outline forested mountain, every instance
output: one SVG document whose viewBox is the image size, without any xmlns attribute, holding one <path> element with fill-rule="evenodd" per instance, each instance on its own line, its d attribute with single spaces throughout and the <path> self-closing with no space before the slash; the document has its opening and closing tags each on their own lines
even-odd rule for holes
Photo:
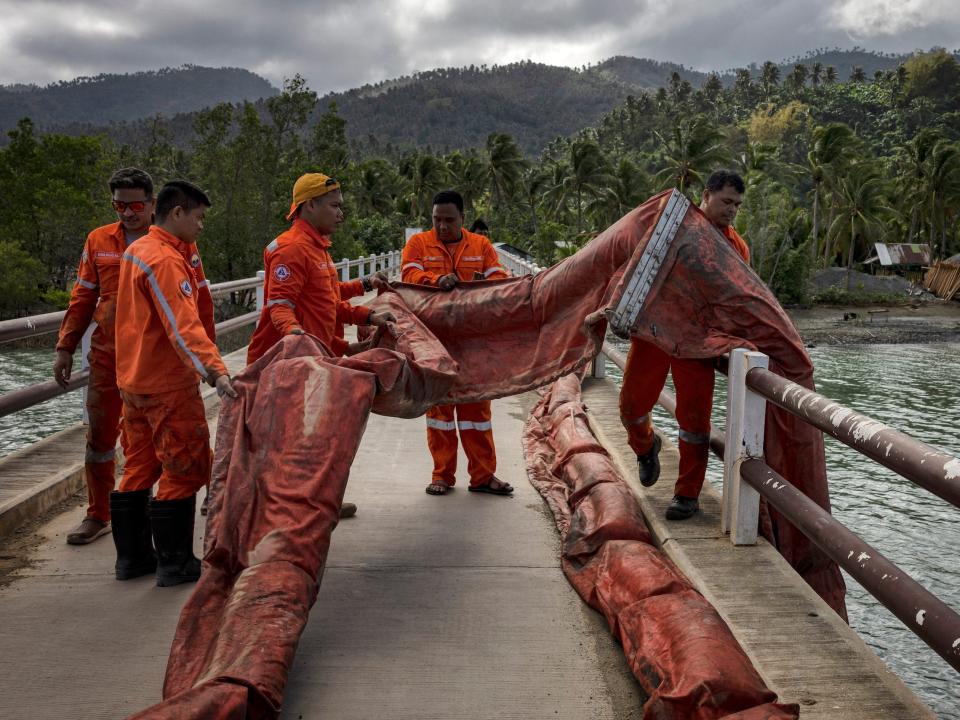
<svg viewBox="0 0 960 720">
<path fill-rule="evenodd" d="M 72 125 L 101 126 L 158 115 L 168 116 L 198 110 L 223 102 L 253 101 L 277 94 L 278 90 L 263 78 L 247 70 L 238 68 L 212 68 L 187 65 L 179 68 L 167 68 L 155 71 L 126 74 L 102 74 L 95 77 L 82 77 L 41 87 L 30 85 L 0 86 L 0 132 L 5 132 L 15 127 L 20 118 L 29 117 L 39 128 L 51 128 Z"/>
<path fill-rule="evenodd" d="M 372 135 L 378 142 L 449 149 L 482 145 L 491 132 L 504 132 L 514 136 L 527 153 L 536 153 L 556 136 L 567 136 L 593 123 L 626 98 L 630 90 L 622 83 L 595 73 L 587 73 L 568 68 L 544 65 L 527 61 L 503 66 L 439 69 L 419 74 L 402 82 L 394 81 L 379 86 L 369 86 L 345 93 L 329 95 L 320 99 L 319 107 L 324 110 L 335 101 L 340 113 L 347 122 L 351 139 L 363 141 Z"/>
<path fill-rule="evenodd" d="M 388 148 L 428 147 L 442 150 L 481 146 L 492 131 L 512 135 L 527 155 L 537 154 L 555 137 L 567 137 L 585 127 L 596 124 L 602 116 L 638 92 L 687 83 L 700 89 L 713 75 L 674 63 L 620 56 L 583 69 L 550 66 L 527 61 L 503 66 L 474 66 L 427 71 L 320 97 L 314 120 L 334 102 L 347 125 L 349 140 L 364 153 L 381 154 Z M 188 67 L 127 75 L 107 75 L 39 88 L 0 87 L 0 131 L 10 130 L 21 117 L 29 116 L 38 128 L 59 130 L 75 136 L 104 132 L 118 143 L 141 147 L 154 141 L 159 130 L 177 147 L 187 147 L 194 138 L 195 111 L 224 102 L 254 101 L 261 118 L 269 114 L 262 99 L 278 93 L 267 81 L 243 69 Z M 788 77 L 797 62 L 810 69 L 808 75 L 831 82 L 847 80 L 858 71 L 869 80 L 878 72 L 894 69 L 906 58 L 861 50 L 820 49 L 778 64 L 772 62 L 746 67 L 755 83 Z M 715 75 L 724 87 L 734 87 L 737 72 L 719 69 Z"/>
</svg>

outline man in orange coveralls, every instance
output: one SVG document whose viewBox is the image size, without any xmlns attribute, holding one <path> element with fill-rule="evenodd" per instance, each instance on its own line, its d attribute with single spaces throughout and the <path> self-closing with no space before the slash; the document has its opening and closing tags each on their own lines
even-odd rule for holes
<svg viewBox="0 0 960 720">
<path fill-rule="evenodd" d="M 401 275 L 403 282 L 433 286 L 449 292 L 460 282 L 504 278 L 509 276 L 500 264 L 496 251 L 486 237 L 466 230 L 462 227 L 464 218 L 463 199 L 459 193 L 449 190 L 438 193 L 434 198 L 432 211 L 433 227 L 430 231 L 412 235 L 403 249 Z M 514 490 L 512 486 L 496 477 L 496 456 L 491 423 L 491 405 L 488 400 L 483 402 L 441 405 L 431 408 L 426 415 L 428 446 L 435 462 L 431 482 L 426 488 L 427 494 L 444 495 L 454 486 L 457 460 L 457 432 L 458 428 L 467 458 L 470 478 L 469 491 L 509 496 Z"/>
<path fill-rule="evenodd" d="M 679 473 L 672 501 L 664 514 L 668 520 L 682 520 L 691 517 L 699 508 L 698 498 L 704 482 L 709 450 L 709 438 L 714 382 L 714 360 L 672 358 L 654 345 L 634 338 L 627 359 L 620 398 L 621 421 L 627 429 L 629 444 L 637 455 L 640 482 L 645 486 L 652 486 L 659 478 L 660 468 L 658 456 L 662 441 L 654 433 L 650 415 L 664 385 L 668 371 L 672 373 L 676 390 L 680 456 Z M 745 187 L 742 178 L 734 173 L 721 170 L 712 174 L 706 184 L 700 209 L 749 265 L 749 247 L 731 225 L 742 202 Z"/>
<path fill-rule="evenodd" d="M 376 312 L 365 306 L 354 306 L 345 300 L 373 289 L 373 279 L 368 277 L 346 282 L 340 282 L 334 262 L 328 251 L 331 244 L 330 237 L 344 220 L 342 193 L 338 181 L 320 173 L 309 173 L 300 177 L 294 185 L 291 207 L 286 219 L 293 221 L 291 227 L 271 242 L 264 250 L 265 283 L 264 288 L 264 307 L 248 348 L 247 363 L 253 363 L 286 334 L 310 334 L 322 341 L 336 356 L 353 354 L 369 347 L 367 342 L 348 344 L 344 338 L 343 323 L 381 325 L 395 321 L 392 313 Z M 350 517 L 358 511 L 355 503 L 343 502 L 340 517 Z"/>
<path fill-rule="evenodd" d="M 201 564 L 192 552 L 196 491 L 209 481 L 211 462 L 208 428 L 197 380 L 206 379 L 223 396 L 237 397 L 221 357 L 201 320 L 197 299 L 199 289 L 191 259 L 199 256 L 195 243 L 211 200 L 198 187 L 182 180 L 167 183 L 157 196 L 156 225 L 122 255 L 116 310 L 117 382 L 123 402 L 126 463 L 118 490 L 110 495 L 114 539 L 117 551 L 116 578 L 121 581 L 156 571 L 156 584 L 163 587 L 197 580 Z M 151 499 L 151 487 L 158 483 L 157 497 Z"/>
<path fill-rule="evenodd" d="M 120 422 L 122 402 L 116 382 L 116 352 L 114 330 L 117 288 L 121 257 L 127 246 L 147 233 L 154 212 L 153 183 L 151 177 L 139 168 L 128 167 L 116 171 L 107 182 L 119 221 L 94 229 L 87 237 L 78 266 L 77 279 L 60 330 L 53 370 L 54 377 L 61 386 L 67 386 L 71 376 L 74 353 L 91 321 L 96 323 L 88 356 L 90 367 L 86 401 L 88 421 L 85 467 L 88 503 L 86 516 L 79 526 L 67 534 L 66 542 L 76 545 L 88 544 L 111 531 L 109 497 L 115 483 L 115 447 L 122 430 Z"/>
</svg>

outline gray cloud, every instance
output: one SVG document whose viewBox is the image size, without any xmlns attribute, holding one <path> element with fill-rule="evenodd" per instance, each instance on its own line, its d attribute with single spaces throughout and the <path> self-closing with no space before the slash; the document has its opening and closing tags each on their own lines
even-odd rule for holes
<svg viewBox="0 0 960 720">
<path fill-rule="evenodd" d="M 952 0 L 715 0 L 709 3 L 680 0 L 607 0 L 487 0 L 393 0 L 233 2 L 222 0 L 168 0 L 161 6 L 141 0 L 0 0 L 0 83 L 25 82 L 43 83 L 104 72 L 126 72 L 185 64 L 246 67 L 277 83 L 299 71 L 319 93 L 349 88 L 422 70 L 454 65 L 506 63 L 524 59 L 576 67 L 620 54 L 674 61 L 701 69 L 725 69 L 770 59 L 782 59 L 819 47 L 860 45 L 877 50 L 902 52 L 942 45 L 953 48 L 960 37 L 960 4 Z"/>
</svg>

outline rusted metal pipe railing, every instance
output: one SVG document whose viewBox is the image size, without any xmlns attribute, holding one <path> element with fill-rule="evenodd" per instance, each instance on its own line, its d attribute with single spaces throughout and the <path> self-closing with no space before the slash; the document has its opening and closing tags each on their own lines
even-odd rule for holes
<svg viewBox="0 0 960 720">
<path fill-rule="evenodd" d="M 753 369 L 747 373 L 747 385 L 770 402 L 797 416 L 838 440 L 955 506 L 960 507 L 960 460 L 953 456 L 869 417 L 842 406 L 835 402 L 767 370 Z"/>
<path fill-rule="evenodd" d="M 910 629 L 954 668 L 960 671 L 960 615 L 940 600 L 875 549 L 863 541 L 758 458 L 743 461 L 740 475 L 789 521 L 904 623 Z"/>
<path fill-rule="evenodd" d="M 66 393 L 80 389 L 86 386 L 89 375 L 89 369 L 83 369 L 73 374 L 66 388 L 62 387 L 54 380 L 46 381 L 15 390 L 0 396 L 0 417 L 6 416 Z"/>
<path fill-rule="evenodd" d="M 53 380 L 45 381 L 12 391 L 0 396 L 0 418 L 46 401 L 63 394 L 80 389 L 86 386 L 89 375 L 89 369 L 83 369 L 73 374 L 66 388 L 62 387 Z M 218 336 L 256 322 L 259 312 L 252 312 L 226 320 L 216 325 L 216 329 Z"/>
</svg>

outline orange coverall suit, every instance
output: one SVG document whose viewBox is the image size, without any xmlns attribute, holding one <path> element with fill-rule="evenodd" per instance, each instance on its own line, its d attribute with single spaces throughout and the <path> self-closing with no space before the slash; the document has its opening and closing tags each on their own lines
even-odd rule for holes
<svg viewBox="0 0 960 720">
<path fill-rule="evenodd" d="M 115 448 L 119 435 L 123 448 L 127 448 L 121 422 L 122 402 L 116 379 L 116 364 L 115 319 L 121 258 L 127 247 L 125 235 L 121 222 L 117 222 L 94 229 L 87 237 L 78 267 L 77 278 L 60 331 L 56 349 L 74 353 L 90 323 L 95 322 L 88 359 L 90 372 L 86 400 L 88 419 L 85 476 L 88 493 L 87 515 L 106 523 L 110 519 L 109 496 L 115 485 Z M 209 311 L 210 321 L 208 331 L 213 336 L 213 302 L 198 254 L 188 254 L 200 291 L 197 298 L 202 312 Z"/>
<path fill-rule="evenodd" d="M 484 486 L 496 472 L 496 455 L 491 423 L 491 405 L 489 401 L 472 403 L 437 405 L 426 413 L 428 446 L 434 461 L 432 481 L 454 486 L 457 461 L 457 428 L 467 457 L 471 486 Z M 435 286 L 442 276 L 455 272 L 460 281 L 473 281 L 477 273 L 485 279 L 495 279 L 508 277 L 490 241 L 482 235 L 462 230 L 462 238 L 452 255 L 438 238 L 435 229 L 411 236 L 403 251 L 401 274 L 402 282 Z"/>
<path fill-rule="evenodd" d="M 623 379 L 620 401 L 621 420 L 627 430 L 629 444 L 636 454 L 643 455 L 652 449 L 655 435 L 650 415 L 664 385 L 668 371 L 672 374 L 676 390 L 680 461 L 678 478 L 674 491 L 675 495 L 692 498 L 698 498 L 704 482 L 709 452 L 709 436 L 715 374 L 713 360 L 672 358 L 654 345 L 632 337 Z M 749 265 L 749 248 L 741 236 L 731 227 L 720 230 Z"/>
<path fill-rule="evenodd" d="M 121 260 L 116 317 L 116 342 L 122 350 L 117 357 L 117 384 L 121 392 L 126 436 L 126 463 L 119 489 L 122 493 L 143 490 L 159 482 L 157 500 L 175 500 L 189 497 L 210 480 L 211 455 L 205 411 L 198 387 L 199 380 L 228 373 L 211 335 L 213 327 L 212 301 L 202 320 L 197 296 L 201 294 L 194 267 L 200 267 L 196 246 L 185 243 L 155 225 L 148 234 L 130 246 Z"/>
<path fill-rule="evenodd" d="M 360 279 L 344 283 L 340 282 L 334 262 L 328 251 L 331 241 L 303 219 L 297 218 L 288 229 L 269 244 L 264 251 L 265 282 L 264 287 L 264 306 L 248 348 L 247 363 L 253 363 L 286 334 L 297 328 L 320 339 L 336 356 L 342 356 L 349 345 L 343 337 L 343 324 L 366 324 L 370 314 L 369 307 L 352 305 L 344 299 L 364 294 Z"/>
</svg>

